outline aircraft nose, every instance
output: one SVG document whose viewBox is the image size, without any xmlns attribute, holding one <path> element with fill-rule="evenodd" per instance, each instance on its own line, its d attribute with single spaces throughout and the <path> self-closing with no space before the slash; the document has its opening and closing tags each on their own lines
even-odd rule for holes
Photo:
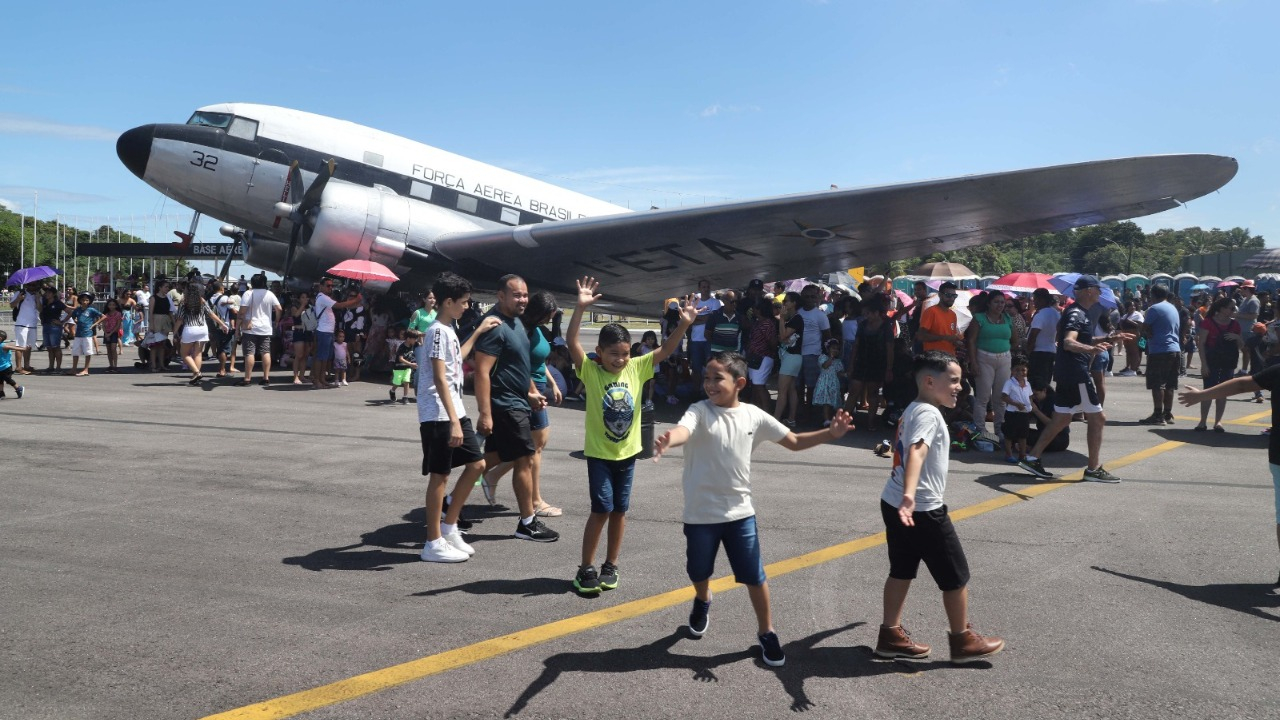
<svg viewBox="0 0 1280 720">
<path fill-rule="evenodd" d="M 155 126 L 151 124 L 138 127 L 127 131 L 120 136 L 117 142 L 117 154 L 123 164 L 140 179 L 144 179 L 151 149 Z"/>
</svg>

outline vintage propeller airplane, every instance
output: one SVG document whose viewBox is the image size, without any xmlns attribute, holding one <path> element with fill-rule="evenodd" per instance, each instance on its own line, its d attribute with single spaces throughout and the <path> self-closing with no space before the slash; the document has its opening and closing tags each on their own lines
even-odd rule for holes
<svg viewBox="0 0 1280 720">
<path fill-rule="evenodd" d="M 455 270 L 485 288 L 510 271 L 523 275 L 532 287 L 573 294 L 575 278 L 588 273 L 607 282 L 609 308 L 652 315 L 663 299 L 705 277 L 716 287 L 740 286 L 753 277 L 781 278 L 810 275 L 823 269 L 859 266 L 1160 212 L 1219 189 L 1238 172 L 1235 158 L 1200 154 L 1146 156 L 855 189 L 839 189 L 686 207 L 636 212 L 372 128 L 296 110 L 256 104 L 230 103 L 200 107 L 185 124 L 149 124 L 122 133 L 116 153 L 130 171 L 170 198 L 224 223 L 222 234 L 243 241 L 247 263 L 291 278 L 312 279 L 337 262 L 353 258 L 380 261 L 408 281 L 426 283 L 443 269 Z"/>
</svg>

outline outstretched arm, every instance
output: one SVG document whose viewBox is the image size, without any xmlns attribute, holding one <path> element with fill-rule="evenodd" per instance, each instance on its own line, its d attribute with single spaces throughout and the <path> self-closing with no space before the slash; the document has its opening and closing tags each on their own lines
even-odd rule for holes
<svg viewBox="0 0 1280 720">
<path fill-rule="evenodd" d="M 1264 389 L 1255 382 L 1251 376 L 1242 376 L 1227 381 L 1206 389 L 1199 390 L 1187 385 L 1178 396 L 1179 402 L 1185 406 L 1191 406 L 1201 402 L 1218 399 L 1241 393 L 1259 391 Z"/>
<path fill-rule="evenodd" d="M 653 460 L 655 463 L 659 461 L 665 451 L 672 448 L 681 446 L 687 442 L 690 436 L 690 431 L 685 427 L 681 425 L 677 426 L 658 437 L 655 443 L 655 452 Z"/>
<path fill-rule="evenodd" d="M 904 485 L 903 499 L 899 507 L 899 517 L 903 524 L 909 527 L 914 525 L 913 514 L 915 506 L 915 495 L 922 467 L 929 451 L 929 445 L 923 440 L 919 440 L 910 446 L 907 450 L 903 475 Z"/>
<path fill-rule="evenodd" d="M 586 308 L 598 301 L 603 296 L 596 292 L 600 284 L 593 277 L 587 276 L 577 281 L 578 289 L 578 295 L 573 314 L 565 338 L 566 344 L 569 350 L 575 368 L 581 369 L 586 358 L 585 352 L 580 344 L 579 337 L 581 321 Z"/>
<path fill-rule="evenodd" d="M 697 318 L 696 302 L 691 294 L 685 298 L 680 313 L 680 319 L 676 330 L 670 334 L 663 344 L 654 352 L 653 363 L 657 365 L 672 355 L 678 347 L 686 332 Z"/>
<path fill-rule="evenodd" d="M 781 446 L 794 451 L 804 450 L 826 442 L 840 438 L 852 427 L 852 418 L 845 410 L 841 409 L 836 412 L 829 428 L 799 434 L 792 432 L 778 442 Z"/>
</svg>

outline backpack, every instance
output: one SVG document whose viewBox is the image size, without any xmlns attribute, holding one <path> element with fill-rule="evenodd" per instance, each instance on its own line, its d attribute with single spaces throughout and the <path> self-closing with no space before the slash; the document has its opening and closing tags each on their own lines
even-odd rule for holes
<svg viewBox="0 0 1280 720">
<path fill-rule="evenodd" d="M 318 326 L 318 320 L 313 307 L 309 307 L 301 314 L 301 324 L 304 330 L 310 332 L 315 331 Z"/>
</svg>

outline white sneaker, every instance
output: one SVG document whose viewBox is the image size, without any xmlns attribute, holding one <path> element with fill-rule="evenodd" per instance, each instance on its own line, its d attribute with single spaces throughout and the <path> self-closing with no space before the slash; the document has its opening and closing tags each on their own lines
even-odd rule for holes
<svg viewBox="0 0 1280 720">
<path fill-rule="evenodd" d="M 435 541 L 427 542 L 420 556 L 423 561 L 442 563 L 454 563 L 465 562 L 470 556 L 466 553 L 453 547 L 443 536 Z"/>
<path fill-rule="evenodd" d="M 463 539 L 460 531 L 455 530 L 455 531 L 442 537 L 453 549 L 463 552 L 469 557 L 475 554 L 474 548 L 467 543 Z"/>
<path fill-rule="evenodd" d="M 348 381 L 344 380 L 340 383 L 340 384 L 344 386 L 349 386 L 349 385 Z"/>
</svg>

